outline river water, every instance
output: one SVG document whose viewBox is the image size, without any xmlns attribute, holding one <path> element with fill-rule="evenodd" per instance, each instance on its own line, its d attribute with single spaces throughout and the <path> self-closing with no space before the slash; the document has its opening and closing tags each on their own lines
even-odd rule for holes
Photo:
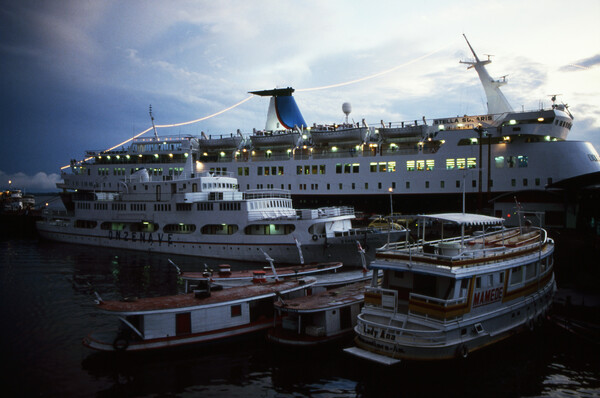
<svg viewBox="0 0 600 398">
<path fill-rule="evenodd" d="M 384 368 L 350 357 L 337 347 L 315 350 L 291 350 L 273 346 L 261 338 L 208 348 L 198 348 L 131 357 L 96 353 L 82 346 L 81 339 L 92 330 L 114 328 L 114 318 L 97 312 L 94 302 L 96 292 L 106 299 L 174 294 L 182 288 L 176 272 L 166 259 L 171 258 L 184 270 L 199 270 L 205 262 L 212 267 L 219 262 L 186 257 L 170 256 L 73 245 L 29 239 L 5 239 L 0 242 L 0 318 L 2 322 L 0 339 L 3 370 L 0 374 L 2 389 L 11 396 L 52 396 L 69 397 L 106 396 L 142 396 L 313 397 L 354 396 L 390 397 L 407 396 L 471 397 L 494 396 L 510 397 L 533 396 L 600 396 L 600 351 L 597 346 L 583 341 L 551 324 L 472 354 L 467 360 L 436 363 L 403 363 L 394 368 Z"/>
</svg>

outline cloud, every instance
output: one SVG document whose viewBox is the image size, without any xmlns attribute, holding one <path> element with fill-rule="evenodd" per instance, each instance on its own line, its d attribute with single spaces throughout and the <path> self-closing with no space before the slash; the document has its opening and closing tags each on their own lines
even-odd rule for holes
<svg viewBox="0 0 600 398">
<path fill-rule="evenodd" d="M 7 174 L 0 170 L 0 186 L 4 189 L 12 188 L 13 189 L 20 189 L 26 192 L 49 192 L 57 191 L 56 184 L 62 181 L 62 178 L 56 173 L 47 174 L 44 172 L 39 172 L 31 176 L 28 175 L 22 172 L 18 172 L 13 174 Z"/>
</svg>

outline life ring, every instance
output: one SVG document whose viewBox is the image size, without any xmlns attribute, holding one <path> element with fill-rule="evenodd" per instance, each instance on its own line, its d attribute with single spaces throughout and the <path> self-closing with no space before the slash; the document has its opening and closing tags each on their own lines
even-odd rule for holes
<svg viewBox="0 0 600 398">
<path fill-rule="evenodd" d="M 113 348 L 117 351 L 123 351 L 127 349 L 129 345 L 129 341 L 126 337 L 122 336 L 118 336 L 113 342 Z"/>
<path fill-rule="evenodd" d="M 460 344 L 457 348 L 456 353 L 456 357 L 460 359 L 466 359 L 468 356 L 469 352 L 468 347 L 464 344 Z"/>
<path fill-rule="evenodd" d="M 312 239 L 313 241 L 317 241 L 318 239 L 318 237 L 315 233 L 313 236 L 312 234 Z"/>
</svg>

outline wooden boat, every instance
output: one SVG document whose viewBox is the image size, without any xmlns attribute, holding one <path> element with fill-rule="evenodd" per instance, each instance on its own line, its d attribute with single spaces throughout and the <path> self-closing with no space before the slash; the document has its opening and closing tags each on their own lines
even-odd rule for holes
<svg viewBox="0 0 600 398">
<path fill-rule="evenodd" d="M 359 313 L 364 301 L 364 290 L 369 282 L 364 281 L 329 290 L 314 295 L 301 297 L 290 300 L 279 301 L 274 304 L 275 308 L 282 317 L 281 324 L 269 330 L 267 334 L 268 339 L 277 343 L 290 346 L 313 346 L 338 340 L 352 333 Z"/>
<path fill-rule="evenodd" d="M 310 275 L 314 276 L 318 274 L 333 273 L 339 270 L 344 265 L 340 262 L 331 262 L 327 263 L 322 263 L 281 267 L 277 268 L 273 267 L 264 267 L 263 269 L 247 270 L 238 270 L 232 271 L 230 265 L 226 264 L 221 264 L 218 271 L 207 270 L 200 272 L 182 272 L 181 277 L 184 281 L 186 285 L 186 291 L 189 284 L 209 278 L 215 283 L 224 287 L 240 286 L 267 280 L 274 281 L 276 277 L 283 279 L 302 277 Z"/>
<path fill-rule="evenodd" d="M 170 296 L 138 299 L 122 301 L 103 301 L 100 297 L 97 305 L 101 311 L 117 316 L 120 324 L 119 330 L 111 332 L 93 332 L 83 339 L 83 345 L 93 349 L 105 351 L 144 351 L 193 344 L 204 344 L 218 342 L 259 332 L 264 331 L 277 322 L 273 309 L 273 302 L 277 299 L 287 300 L 305 294 L 304 290 L 315 283 L 315 278 L 308 277 L 301 279 L 259 283 L 215 291 L 211 290 L 210 280 L 204 279 L 192 292 Z"/>
<path fill-rule="evenodd" d="M 416 244 L 394 243 L 378 252 L 376 260 L 370 264 L 372 269 L 384 271 L 382 285 L 367 287 L 365 293 L 365 304 L 357 320 L 355 346 L 344 350 L 354 355 L 383 364 L 390 365 L 406 360 L 434 360 L 466 357 L 469 353 L 508 337 L 522 330 L 533 329 L 546 315 L 551 305 L 556 288 L 553 270 L 554 242 L 544 229 L 530 226 L 497 229 L 504 221 L 500 218 L 461 213 L 449 213 L 419 217 L 419 230 L 416 236 L 424 236 Z M 427 240 L 425 229 L 441 225 L 441 239 Z M 461 236 L 444 238 L 444 225 L 450 223 L 457 226 Z M 465 228 L 485 228 L 470 235 L 465 233 Z M 486 231 L 489 226 L 496 227 Z"/>
</svg>

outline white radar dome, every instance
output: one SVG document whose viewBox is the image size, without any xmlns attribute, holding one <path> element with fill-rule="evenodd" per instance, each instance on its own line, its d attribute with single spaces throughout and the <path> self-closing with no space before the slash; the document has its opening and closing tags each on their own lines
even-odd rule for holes
<svg viewBox="0 0 600 398">
<path fill-rule="evenodd" d="M 351 104 L 347 102 L 345 103 L 343 103 L 342 107 L 343 113 L 347 116 L 351 113 L 352 109 Z"/>
</svg>

